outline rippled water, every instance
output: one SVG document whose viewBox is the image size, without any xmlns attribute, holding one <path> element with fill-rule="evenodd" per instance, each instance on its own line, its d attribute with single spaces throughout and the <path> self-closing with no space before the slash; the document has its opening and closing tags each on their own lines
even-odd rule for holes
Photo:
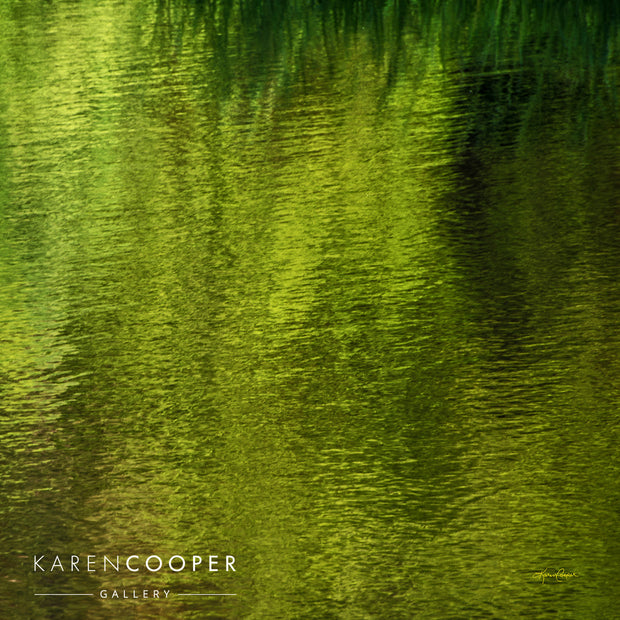
<svg viewBox="0 0 620 620">
<path fill-rule="evenodd" d="M 31 2 L 5 2 L 0 9 L 0 494 L 1 617 L 10 618 L 438 618 L 613 618 L 620 607 L 618 419 L 620 332 L 620 242 L 617 8 L 605 1 L 576 3 L 573 16 L 524 0 L 474 9 L 466 3 L 328 2 L 322 7 L 296 1 L 269 8 L 254 2 Z M 103 557 L 201 555 L 205 563 L 197 571 L 102 571 Z M 168 600 L 105 600 L 100 591 L 170 589 Z M 67 568 L 72 553 L 82 557 L 81 572 L 49 570 L 56 554 Z M 209 554 L 220 556 L 220 572 L 206 570 Z M 87 554 L 98 555 L 94 573 L 84 570 Z M 227 554 L 234 555 L 236 572 L 222 570 Z M 46 572 L 34 572 L 33 557 L 42 555 Z M 237 594 L 229 597 L 182 597 L 189 593 Z M 41 596 L 52 593 L 92 593 L 91 597 Z M 536 578 L 545 569 L 565 576 Z"/>
</svg>

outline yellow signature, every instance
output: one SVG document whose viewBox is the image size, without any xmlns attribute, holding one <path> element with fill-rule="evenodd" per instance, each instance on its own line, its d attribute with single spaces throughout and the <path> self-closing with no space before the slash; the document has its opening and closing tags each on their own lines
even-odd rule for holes
<svg viewBox="0 0 620 620">
<path fill-rule="evenodd" d="M 563 568 L 557 569 L 559 570 L 546 568 L 543 570 L 533 574 L 533 578 L 538 579 L 543 583 L 545 582 L 545 579 L 551 578 L 555 578 L 556 581 L 561 581 L 566 580 L 572 577 L 577 577 L 578 575 L 573 572 L 568 572 Z"/>
</svg>

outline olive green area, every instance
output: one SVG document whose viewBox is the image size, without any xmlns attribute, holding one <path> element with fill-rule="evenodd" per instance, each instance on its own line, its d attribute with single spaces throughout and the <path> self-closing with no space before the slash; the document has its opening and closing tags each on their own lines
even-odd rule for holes
<svg viewBox="0 0 620 620">
<path fill-rule="evenodd" d="M 614 618 L 620 608 L 620 473 L 617 458 L 620 386 L 619 7 L 617 2 L 486 1 L 160 2 L 153 0 L 7 0 L 0 7 L 0 616 L 10 619 L 155 618 L 281 619 Z M 236 556 L 236 572 L 172 572 L 33 572 L 33 555 L 85 555 Z M 172 591 L 170 600 L 102 601 L 99 590 L 165 588 Z M 53 593 L 93 593 L 93 597 L 40 597 Z M 237 594 L 230 597 L 179 597 L 184 593 Z M 577 576 L 536 578 L 544 570 Z"/>
</svg>

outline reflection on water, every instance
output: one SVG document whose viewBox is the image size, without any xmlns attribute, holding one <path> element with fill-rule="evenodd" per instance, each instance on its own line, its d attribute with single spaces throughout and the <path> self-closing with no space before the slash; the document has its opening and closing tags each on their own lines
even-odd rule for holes
<svg viewBox="0 0 620 620">
<path fill-rule="evenodd" d="M 0 73 L 0 336 L 2 495 L 2 608 L 13 618 L 284 618 L 610 618 L 618 607 L 618 468 L 616 464 L 620 289 L 616 2 L 581 2 L 572 15 L 543 2 L 477 3 L 290 2 L 267 10 L 258 2 L 109 2 L 6 3 L 1 9 Z M 237 572 L 33 574 L 33 554 L 235 556 Z M 175 593 L 167 602 L 35 597 L 35 593 L 165 587 Z M 547 567 L 576 573 L 578 577 L 542 584 L 531 576 Z M 187 592 L 236 593 L 237 597 L 181 598 Z"/>
</svg>

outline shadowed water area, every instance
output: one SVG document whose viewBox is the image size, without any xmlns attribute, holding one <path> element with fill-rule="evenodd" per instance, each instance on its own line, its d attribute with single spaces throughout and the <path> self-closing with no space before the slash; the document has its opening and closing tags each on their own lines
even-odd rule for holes
<svg viewBox="0 0 620 620">
<path fill-rule="evenodd" d="M 620 143 L 618 91 L 619 12 L 617 2 L 485 1 L 217 1 L 5 1 L 0 11 L 0 617 L 9 619 L 112 618 L 313 619 L 614 618 L 620 608 L 620 468 L 618 462 L 620 375 Z M 167 600 L 102 600 L 100 591 L 165 589 L 172 592 Z M 102 569 L 102 556 L 139 557 L 140 571 Z M 165 561 L 161 571 L 148 572 L 143 560 L 155 554 Z M 166 563 L 173 554 L 187 558 L 186 570 L 175 572 Z M 81 556 L 80 572 L 69 570 L 71 554 Z M 219 571 L 208 571 L 208 555 L 219 556 Z M 224 556 L 235 556 L 235 571 L 224 571 Z M 96 571 L 85 570 L 88 554 L 97 555 Z M 192 555 L 204 558 L 199 570 L 191 571 Z M 232 596 L 186 597 L 190 593 L 236 594 Z M 42 596 L 51 593 L 81 593 L 93 596 Z M 65 570 L 50 569 L 57 554 Z M 37 554 L 47 570 L 34 572 Z M 562 577 L 535 577 L 545 569 Z"/>
</svg>

